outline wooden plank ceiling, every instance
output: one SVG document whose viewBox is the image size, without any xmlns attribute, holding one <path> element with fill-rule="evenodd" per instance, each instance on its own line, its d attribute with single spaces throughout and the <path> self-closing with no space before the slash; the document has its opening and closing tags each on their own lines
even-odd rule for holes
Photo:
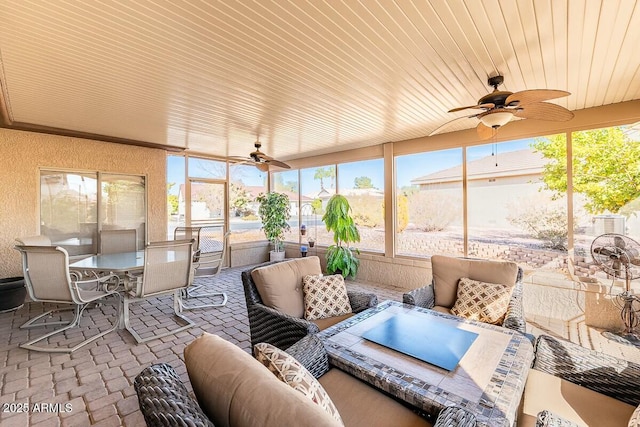
<svg viewBox="0 0 640 427">
<path fill-rule="evenodd" d="M 247 155 L 258 136 L 266 153 L 284 160 L 425 136 L 444 122 L 466 113 L 446 113 L 450 108 L 473 104 L 489 91 L 487 76 L 499 72 L 506 76 L 502 90 L 516 91 L 538 88 L 569 90 L 571 96 L 555 101 L 572 111 L 640 98 L 640 3 L 632 0 L 415 0 L 213 1 L 123 0 L 85 1 L 63 0 L 3 0 L 0 4 L 1 83 L 6 127 L 45 127 L 176 147 L 217 156 Z M 453 131 L 476 126 L 475 118 L 446 130 Z"/>
</svg>

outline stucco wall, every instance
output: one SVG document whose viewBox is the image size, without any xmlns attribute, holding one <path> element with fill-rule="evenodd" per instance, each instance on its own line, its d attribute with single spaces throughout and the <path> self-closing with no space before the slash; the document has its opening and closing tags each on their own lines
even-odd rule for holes
<svg viewBox="0 0 640 427">
<path fill-rule="evenodd" d="M 39 234 L 38 209 L 39 168 L 43 167 L 147 175 L 148 217 L 148 240 L 164 240 L 166 236 L 166 154 L 163 150 L 36 133 L 0 129 L 0 278 L 21 275 L 21 263 L 18 252 L 13 249 L 15 237 Z"/>
</svg>

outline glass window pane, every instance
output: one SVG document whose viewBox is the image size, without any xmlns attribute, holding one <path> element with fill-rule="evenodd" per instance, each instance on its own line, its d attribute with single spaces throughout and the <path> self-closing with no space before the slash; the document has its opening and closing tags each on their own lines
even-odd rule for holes
<svg viewBox="0 0 640 427">
<path fill-rule="evenodd" d="M 617 263 L 609 257 L 592 256 L 592 247 L 603 246 L 607 240 L 597 237 L 606 234 L 620 234 L 640 243 L 640 192 L 637 187 L 640 180 L 640 134 L 637 129 L 627 126 L 572 132 L 574 213 L 577 217 L 575 232 L 574 274 L 586 281 L 598 280 L 607 286 L 614 285 L 613 294 L 619 294 L 626 287 L 624 262 Z M 611 245 L 610 250 L 617 251 L 620 245 L 615 243 L 614 238 L 608 238 Z M 631 280 L 631 288 L 639 288 L 638 280 Z M 640 269 L 633 264 L 631 272 L 637 274 Z M 618 270 L 617 279 L 613 280 L 616 267 Z M 634 263 L 639 264 L 636 252 L 631 252 L 636 254 Z"/>
<path fill-rule="evenodd" d="M 397 221 L 396 246 L 397 254 L 423 257 L 438 254 L 460 256 L 464 254 L 463 239 L 462 182 L 462 149 L 445 150 L 395 157 L 397 191 L 396 212 Z"/>
<path fill-rule="evenodd" d="M 40 176 L 40 233 L 50 238 L 53 244 L 64 247 L 72 255 L 79 255 L 96 253 L 97 243 L 97 173 L 60 172 L 42 170 Z"/>
<path fill-rule="evenodd" d="M 146 220 L 146 215 L 145 178 L 141 176 L 120 175 L 112 174 L 101 174 L 102 195 L 101 202 L 101 229 L 137 229 L 137 247 L 140 249 L 144 248 L 146 240 L 145 230 Z"/>
<path fill-rule="evenodd" d="M 169 155 L 167 158 L 167 202 L 168 216 L 167 239 L 173 239 L 175 227 L 185 225 L 184 199 L 185 189 L 185 169 L 186 161 L 184 156 Z"/>
<path fill-rule="evenodd" d="M 525 267 L 527 263 L 535 263 L 529 267 L 538 269 L 546 266 L 535 261 L 552 258 L 561 264 L 567 257 L 567 214 L 565 193 L 555 195 L 544 188 L 544 172 L 549 162 L 536 147 L 536 141 L 555 139 L 566 155 L 566 141 L 563 135 L 533 139 L 528 139 L 471 147 L 467 152 L 468 206 L 468 220 L 469 256 L 498 259 L 508 259 L 519 262 Z M 566 183 L 566 169 L 562 169 L 562 175 Z"/>
<path fill-rule="evenodd" d="M 340 164 L 338 164 L 338 192 L 347 198 L 352 209 L 352 215 L 360 233 L 361 241 L 352 245 L 359 249 L 384 252 L 384 159 L 374 159 L 372 160 Z"/>
<path fill-rule="evenodd" d="M 272 183 L 273 191 L 286 194 L 289 198 L 290 206 L 291 218 L 289 222 L 291 229 L 285 232 L 285 241 L 299 243 L 299 211 L 298 207 L 299 199 L 299 187 L 298 170 L 289 170 L 285 171 L 272 173 Z M 302 207 L 306 214 L 302 218 L 302 222 L 306 228 L 304 236 L 300 237 L 300 242 L 308 242 L 309 238 L 316 239 L 316 234 L 312 233 L 315 227 L 313 222 L 313 218 L 309 209 L 311 200 L 303 198 L 302 203 Z"/>
<path fill-rule="evenodd" d="M 188 157 L 188 169 L 189 177 L 194 178 L 202 178 L 226 180 L 226 170 L 227 162 L 205 159 L 192 157 Z"/>
<path fill-rule="evenodd" d="M 261 193 L 265 193 L 267 190 L 266 184 L 267 180 L 267 174 L 250 165 L 237 165 L 231 164 L 229 170 L 230 174 L 229 193 L 229 223 L 231 232 L 230 241 L 233 243 L 239 242 L 264 240 L 265 236 L 261 228 L 261 224 L 258 214 L 258 204 L 254 199 Z"/>
<path fill-rule="evenodd" d="M 329 245 L 333 244 L 333 233 L 327 231 L 322 219 L 324 212 L 324 208 L 330 197 L 336 193 L 336 169 L 335 165 L 322 166 L 300 170 L 300 175 L 301 197 L 303 200 L 303 205 L 310 204 L 303 209 L 302 215 L 309 218 L 309 226 L 306 232 L 316 236 L 316 242 L 323 245 Z"/>
</svg>

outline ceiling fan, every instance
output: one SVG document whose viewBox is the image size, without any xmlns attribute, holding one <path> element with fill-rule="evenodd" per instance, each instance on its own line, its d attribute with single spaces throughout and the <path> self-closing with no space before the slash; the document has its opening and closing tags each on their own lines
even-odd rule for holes
<svg viewBox="0 0 640 427">
<path fill-rule="evenodd" d="M 256 150 L 250 153 L 248 157 L 244 157 L 232 156 L 231 159 L 238 160 L 241 162 L 238 164 L 247 164 L 256 166 L 260 171 L 266 172 L 269 170 L 269 166 L 271 165 L 282 168 L 290 169 L 290 166 L 283 162 L 277 160 L 267 155 L 260 151 L 261 144 L 258 140 L 253 144 Z"/>
<path fill-rule="evenodd" d="M 477 105 L 460 107 L 449 110 L 450 113 L 469 109 L 477 109 L 483 111 L 467 116 L 459 117 L 440 126 L 432 132 L 429 136 L 439 133 L 452 124 L 461 120 L 472 118 L 478 119 L 477 131 L 480 139 L 490 139 L 498 129 L 505 125 L 515 118 L 520 119 L 533 119 L 555 121 L 568 121 L 574 117 L 574 113 L 563 107 L 545 101 L 567 96 L 571 93 L 561 90 L 537 89 L 520 91 L 514 93 L 507 91 L 499 91 L 498 86 L 502 84 L 504 80 L 502 74 L 488 78 L 488 84 L 494 88 L 493 92 L 479 99 Z"/>
</svg>

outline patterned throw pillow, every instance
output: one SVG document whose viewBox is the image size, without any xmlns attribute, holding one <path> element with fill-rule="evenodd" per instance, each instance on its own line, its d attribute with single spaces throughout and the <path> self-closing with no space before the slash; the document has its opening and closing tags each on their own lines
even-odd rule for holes
<svg viewBox="0 0 640 427">
<path fill-rule="evenodd" d="M 341 274 L 327 276 L 317 275 L 308 275 L 303 277 L 303 288 L 305 312 L 304 317 L 308 320 L 314 320 L 343 315 L 351 313 L 352 309 L 349 300 L 344 279 Z"/>
<path fill-rule="evenodd" d="M 468 278 L 461 278 L 458 285 L 457 294 L 457 299 L 451 310 L 452 314 L 469 319 L 492 324 L 501 325 L 504 320 L 511 296 L 513 290 L 512 286 L 501 284 L 488 283 L 472 280 Z"/>
<path fill-rule="evenodd" d="M 628 427 L 640 427 L 640 406 L 638 406 L 633 413 L 628 423 Z"/>
<path fill-rule="evenodd" d="M 301 393 L 322 408 L 342 425 L 343 423 L 339 412 L 322 386 L 305 367 L 301 364 L 293 357 L 284 351 L 268 343 L 259 343 L 254 346 L 254 354 L 255 358 L 269 369 L 277 378 Z"/>
</svg>

